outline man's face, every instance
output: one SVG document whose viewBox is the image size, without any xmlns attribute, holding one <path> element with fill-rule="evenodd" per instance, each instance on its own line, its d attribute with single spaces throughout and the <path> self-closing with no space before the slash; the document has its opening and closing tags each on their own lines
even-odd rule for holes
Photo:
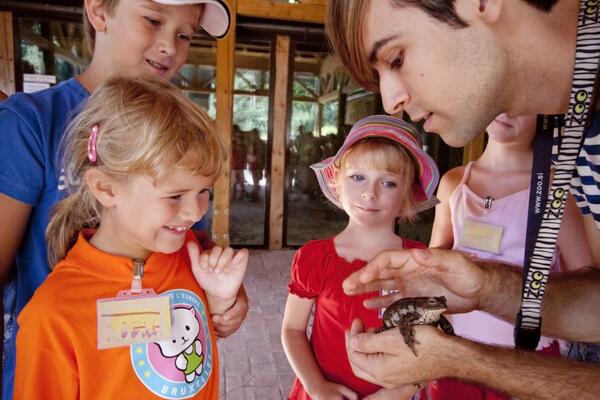
<svg viewBox="0 0 600 400">
<path fill-rule="evenodd" d="M 475 17 L 465 19 L 469 26 L 465 28 L 456 28 L 434 19 L 421 10 L 411 6 L 399 7 L 392 5 L 390 1 L 379 1 L 371 0 L 365 17 L 364 34 L 365 52 L 379 76 L 380 90 L 385 110 L 392 115 L 405 110 L 413 121 L 424 120 L 424 130 L 438 133 L 447 144 L 457 147 L 465 145 L 485 128 L 503 109 L 502 99 L 506 70 L 506 55 L 498 44 L 493 31 Z M 475 15 L 469 8 L 475 3 L 457 0 L 458 14 Z"/>
</svg>

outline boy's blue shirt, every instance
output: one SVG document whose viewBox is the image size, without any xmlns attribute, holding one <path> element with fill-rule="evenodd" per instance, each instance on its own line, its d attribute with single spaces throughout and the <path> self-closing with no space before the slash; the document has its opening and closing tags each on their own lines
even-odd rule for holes
<svg viewBox="0 0 600 400">
<path fill-rule="evenodd" d="M 50 270 L 47 259 L 47 248 L 45 238 L 45 232 L 52 208 L 65 194 L 59 182 L 60 171 L 57 167 L 59 145 L 69 122 L 89 94 L 86 90 L 76 79 L 72 78 L 53 87 L 39 92 L 28 94 L 19 93 L 0 103 L 0 193 L 32 206 L 29 221 L 15 260 L 15 280 L 4 286 L 3 293 L 5 329 L 3 348 L 3 356 L 2 399 L 12 399 L 14 375 L 14 365 L 16 326 L 16 316 L 30 299 L 37 288 L 46 278 Z"/>
</svg>

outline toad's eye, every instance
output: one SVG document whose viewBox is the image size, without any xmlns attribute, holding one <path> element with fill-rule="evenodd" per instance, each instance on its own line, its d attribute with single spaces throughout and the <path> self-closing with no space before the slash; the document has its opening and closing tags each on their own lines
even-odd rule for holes
<svg viewBox="0 0 600 400">
<path fill-rule="evenodd" d="M 437 302 L 436 298 L 432 298 L 434 297 L 428 299 L 428 304 L 431 305 L 436 305 L 437 303 Z"/>
</svg>

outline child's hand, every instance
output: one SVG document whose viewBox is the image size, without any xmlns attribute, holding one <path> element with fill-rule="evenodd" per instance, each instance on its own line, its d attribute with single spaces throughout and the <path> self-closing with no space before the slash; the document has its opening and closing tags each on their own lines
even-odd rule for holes
<svg viewBox="0 0 600 400">
<path fill-rule="evenodd" d="M 230 247 L 224 248 L 217 246 L 205 251 L 200 254 L 199 248 L 195 242 L 188 242 L 187 246 L 194 276 L 199 284 L 207 294 L 218 298 L 222 300 L 231 300 L 232 305 L 237 295 L 245 273 L 248 261 L 248 250 L 244 249 L 239 250 L 237 253 Z"/>
<path fill-rule="evenodd" d="M 325 381 L 314 390 L 310 395 L 313 400 L 342 400 L 346 399 L 351 400 L 358 400 L 358 395 L 353 391 L 347 387 L 343 385 L 328 381 Z"/>
<path fill-rule="evenodd" d="M 213 314 L 212 316 L 215 333 L 220 338 L 226 338 L 238 330 L 247 315 L 249 307 L 249 301 L 247 295 L 243 286 L 241 286 L 234 304 L 222 314 Z"/>
</svg>

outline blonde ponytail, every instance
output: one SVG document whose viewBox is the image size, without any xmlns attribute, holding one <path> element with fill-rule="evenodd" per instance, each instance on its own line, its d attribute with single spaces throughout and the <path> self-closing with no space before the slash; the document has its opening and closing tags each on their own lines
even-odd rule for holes
<svg viewBox="0 0 600 400">
<path fill-rule="evenodd" d="M 87 185 L 84 184 L 79 186 L 76 191 L 55 205 L 52 216 L 46 230 L 46 238 L 48 246 L 48 257 L 49 265 L 53 268 L 55 264 L 66 257 L 68 251 L 74 244 L 81 229 L 90 228 L 95 228 L 99 227 L 100 205 L 90 192 Z"/>
</svg>

